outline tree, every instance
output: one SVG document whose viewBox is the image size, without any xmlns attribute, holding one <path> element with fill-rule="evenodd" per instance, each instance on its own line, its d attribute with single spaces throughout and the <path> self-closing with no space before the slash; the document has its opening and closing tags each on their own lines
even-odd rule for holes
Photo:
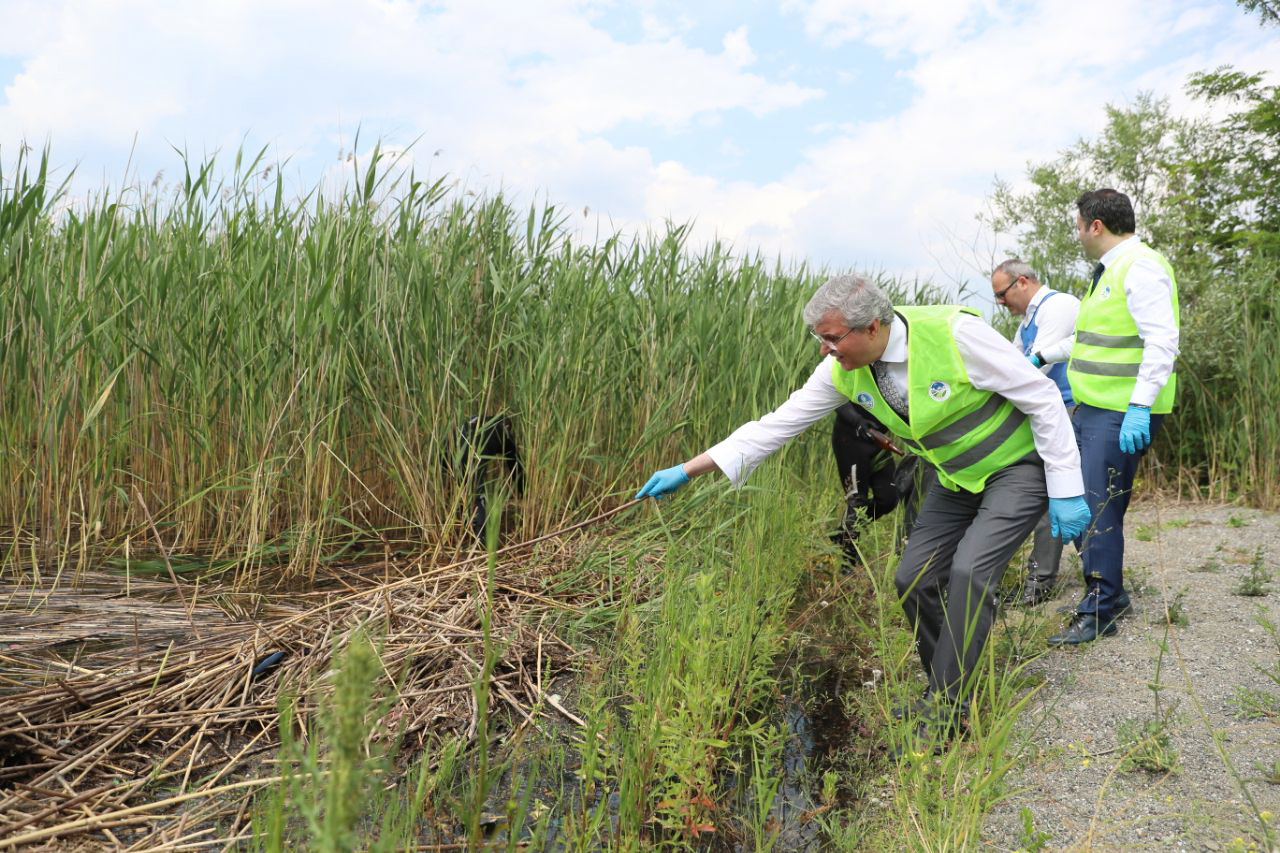
<svg viewBox="0 0 1280 853">
<path fill-rule="evenodd" d="M 1280 25 L 1280 3 L 1275 0 L 1237 0 L 1238 5 L 1247 12 L 1257 14 L 1261 19 L 1262 25 Z"/>
<path fill-rule="evenodd" d="M 1242 251 L 1258 251 L 1270 255 L 1280 253 L 1280 86 L 1264 86 L 1262 74 L 1245 74 L 1224 66 L 1216 70 L 1192 75 L 1187 89 L 1194 95 L 1211 103 L 1222 102 L 1239 106 L 1219 126 L 1216 140 L 1218 164 L 1227 172 L 1225 183 L 1230 191 L 1221 201 L 1220 209 L 1224 220 L 1230 219 L 1235 230 L 1222 236 L 1223 241 Z"/>
<path fill-rule="evenodd" d="M 1028 165 L 1029 191 L 1017 192 L 1010 183 L 997 179 L 984 222 L 998 234 L 1014 235 L 1014 251 L 1040 270 L 1056 287 L 1070 289 L 1082 286 L 1089 268 L 1082 256 L 1074 232 L 1074 201 L 1082 191 L 1108 185 L 1128 194 L 1133 202 L 1141 235 L 1173 260 L 1193 292 L 1199 283 L 1239 268 L 1249 256 L 1280 254 L 1280 87 L 1263 85 L 1263 75 L 1249 75 L 1225 67 L 1191 76 L 1187 91 L 1205 103 L 1232 108 L 1221 120 L 1189 119 L 1171 115 L 1168 101 L 1144 92 L 1128 107 L 1107 106 L 1107 124 L 1095 140 L 1081 140 L 1048 163 Z"/>
<path fill-rule="evenodd" d="M 1212 151 L 1206 125 L 1172 116 L 1167 101 L 1142 92 L 1130 107 L 1107 106 L 1107 125 L 1095 140 L 1081 139 L 1052 162 L 1029 165 L 1027 175 L 1033 189 L 1018 193 L 1009 182 L 997 179 L 987 215 L 980 216 L 996 233 L 1015 235 L 1015 252 L 1038 269 L 1059 290 L 1082 287 L 1091 266 L 1083 259 L 1074 229 L 1074 201 L 1086 190 L 1109 186 L 1126 193 L 1132 199 L 1142 233 L 1155 245 L 1186 241 L 1190 226 L 1184 212 L 1168 201 L 1193 191 L 1212 195 L 1218 191 L 1213 173 L 1192 176 L 1184 167 L 1187 163 L 1204 161 Z"/>
</svg>

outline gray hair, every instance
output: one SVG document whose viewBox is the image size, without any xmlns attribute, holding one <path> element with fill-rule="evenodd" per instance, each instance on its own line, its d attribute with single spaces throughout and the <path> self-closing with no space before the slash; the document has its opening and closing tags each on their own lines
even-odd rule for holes
<svg viewBox="0 0 1280 853">
<path fill-rule="evenodd" d="M 894 318 L 893 307 L 889 299 L 879 287 L 868 279 L 857 275 L 847 275 L 831 278 L 819 287 L 803 309 L 803 321 L 812 328 L 833 312 L 838 313 L 850 329 L 861 329 L 869 326 L 877 319 L 885 326 L 891 325 Z"/>
<path fill-rule="evenodd" d="M 996 272 L 1003 272 L 1009 279 L 1010 283 L 1021 277 L 1025 277 L 1034 282 L 1039 283 L 1039 279 L 1031 266 L 1018 258 L 1009 258 L 998 265 L 992 272 L 993 277 Z"/>
</svg>

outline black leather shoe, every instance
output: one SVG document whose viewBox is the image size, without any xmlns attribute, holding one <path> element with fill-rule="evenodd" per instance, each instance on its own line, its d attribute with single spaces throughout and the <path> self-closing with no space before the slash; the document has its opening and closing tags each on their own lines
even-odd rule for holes
<svg viewBox="0 0 1280 853">
<path fill-rule="evenodd" d="M 1023 584 L 1007 601 L 1008 606 L 1023 608 L 1029 608 L 1038 606 L 1054 597 L 1053 585 L 1033 582 Z"/>
<path fill-rule="evenodd" d="M 1093 614 L 1077 614 L 1073 621 L 1065 630 L 1048 638 L 1047 643 L 1051 646 L 1078 645 L 1095 641 L 1101 636 L 1109 636 L 1116 633 L 1117 629 L 1112 619 L 1100 626 L 1097 617 Z"/>
</svg>

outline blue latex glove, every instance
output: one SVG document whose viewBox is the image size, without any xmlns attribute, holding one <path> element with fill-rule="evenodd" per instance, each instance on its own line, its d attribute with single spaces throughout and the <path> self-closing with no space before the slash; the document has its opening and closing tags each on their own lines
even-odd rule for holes
<svg viewBox="0 0 1280 853">
<path fill-rule="evenodd" d="M 1042 367 L 1044 363 L 1036 353 L 1032 353 L 1027 355 L 1028 360 L 1033 367 L 1038 368 Z"/>
<path fill-rule="evenodd" d="M 1150 434 L 1150 408 L 1137 406 L 1130 404 L 1122 422 L 1119 437 L 1119 448 L 1126 454 L 1136 453 L 1148 447 L 1151 441 Z"/>
<path fill-rule="evenodd" d="M 1083 496 L 1067 498 L 1049 498 L 1049 506 L 1048 510 L 1051 524 L 1051 534 L 1065 542 L 1070 542 L 1085 531 L 1091 518 L 1091 511 Z"/>
<path fill-rule="evenodd" d="M 682 465 L 677 465 L 672 467 L 655 472 L 642 488 L 635 495 L 636 500 L 647 497 L 659 498 L 674 493 L 690 480 Z"/>
</svg>

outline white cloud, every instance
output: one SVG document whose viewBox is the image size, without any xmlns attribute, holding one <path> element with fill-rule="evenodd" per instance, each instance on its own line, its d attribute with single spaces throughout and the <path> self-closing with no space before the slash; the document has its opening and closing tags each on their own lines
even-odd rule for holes
<svg viewBox="0 0 1280 853">
<path fill-rule="evenodd" d="M 695 221 L 695 234 L 790 257 L 928 274 L 951 254 L 947 234 L 967 234 L 996 174 L 1017 180 L 1029 161 L 1043 160 L 1102 127 L 1105 103 L 1124 103 L 1145 88 L 1169 95 L 1181 109 L 1186 73 L 1230 62 L 1246 70 L 1277 69 L 1277 36 L 1243 14 L 1198 0 L 1109 3 L 1106 19 L 1052 0 L 925 0 L 907 5 L 857 0 L 797 0 L 785 5 L 815 43 L 779 43 L 778 25 L 722 3 L 719 31 L 650 0 L 637 3 L 634 38 L 610 33 L 608 15 L 625 5 L 611 0 L 450 0 L 429 6 L 408 0 L 225 0 L 212 5 L 160 0 L 0 0 L 0 55 L 19 58 L 24 69 L 0 98 L 0 143 L 51 136 L 56 157 L 97 149 L 122 159 L 134 141 L 171 166 L 168 144 L 190 145 L 195 153 L 236 147 L 245 136 L 274 144 L 273 157 L 330 162 L 327 186 L 348 172 L 335 155 L 352 149 L 357 126 L 363 150 L 378 136 L 399 146 L 420 139 L 407 158 L 420 173 L 451 174 L 472 189 L 501 188 L 527 202 L 537 193 L 575 210 L 588 205 L 609 226 L 637 228 L 667 217 Z M 873 96 L 874 63 L 890 55 L 908 87 L 895 114 L 868 120 L 848 98 L 823 100 L 823 92 L 788 80 L 792 61 L 824 53 L 843 57 L 822 72 L 860 100 Z M 778 150 L 768 178 L 743 172 L 761 159 L 752 139 L 730 132 L 746 116 L 785 123 L 797 119 L 814 132 L 806 148 Z M 696 140 L 734 167 L 735 178 L 714 177 L 633 140 L 674 133 Z"/>
<path fill-rule="evenodd" d="M 997 250 L 991 235 L 981 235 L 974 217 L 983 207 L 995 176 L 1021 182 L 1027 163 L 1051 159 L 1078 138 L 1094 135 L 1105 122 L 1104 104 L 1125 104 L 1146 88 L 1177 97 L 1188 72 L 1230 61 L 1245 69 L 1276 67 L 1275 44 L 1250 21 L 1231 25 L 1232 39 L 1217 41 L 1188 57 L 1168 50 L 1169 41 L 1185 30 L 1189 14 L 1204 22 L 1204 9 L 1179 10 L 1135 2 L 1113 4 L 1106 27 L 1080 13 L 1077 7 L 1045 1 L 1015 17 L 998 15 L 980 31 L 964 37 L 953 27 L 946 45 L 922 55 L 906 74 L 917 89 L 899 113 L 882 119 L 841 125 L 835 134 L 829 124 L 802 155 L 802 161 L 777 181 L 752 187 L 681 175 L 668 167 L 656 182 L 669 188 L 651 195 L 699 215 L 696 233 L 708 235 L 718 223 L 720 232 L 747 234 L 766 249 L 819 262 L 830 259 L 945 281 L 979 274 L 977 252 Z M 813 9 L 861 9 L 867 15 L 915 15 L 866 4 L 813 4 Z M 1134 32 L 1144 33 L 1141 46 L 1133 45 Z"/>
<path fill-rule="evenodd" d="M 853 41 L 863 42 L 892 54 L 903 52 L 922 54 L 944 47 L 958 38 L 969 28 L 975 15 L 990 10 L 994 4 L 985 0 L 914 0 L 910 2 L 891 3 L 880 0 L 788 0 L 783 7 L 800 13 L 808 33 L 830 44 L 840 44 Z"/>
<path fill-rule="evenodd" d="M 462 173 L 476 168 L 529 187 L 543 186 L 567 158 L 602 154 L 598 135 L 628 124 L 671 129 L 714 122 L 719 112 L 738 110 L 761 116 L 820 96 L 820 92 L 752 73 L 754 57 L 744 28 L 730 30 L 716 53 L 689 46 L 677 36 L 623 43 L 595 24 L 599 9 L 584 0 L 555 0 L 526 4 L 454 0 L 437 9 L 399 0 L 273 0 L 224 0 L 215 4 L 175 4 L 158 0 L 122 0 L 112 5 L 76 0 L 35 13 L 44 35 L 28 54 L 23 71 L 6 89 L 0 112 L 0 139 L 52 137 L 56 150 L 109 146 L 126 150 L 137 133 L 140 147 L 162 152 L 169 144 L 204 150 L 235 148 L 246 133 L 275 144 L 278 156 L 330 154 L 351 146 L 356 127 L 406 141 L 420 137 L 429 149 L 444 149 L 438 162 Z M 584 169 L 634 160 L 634 152 L 614 151 Z"/>
<path fill-rule="evenodd" d="M 745 67 L 755 63 L 756 57 L 748 41 L 748 29 L 745 25 L 725 34 L 722 42 L 725 56 L 738 67 Z"/>
</svg>

